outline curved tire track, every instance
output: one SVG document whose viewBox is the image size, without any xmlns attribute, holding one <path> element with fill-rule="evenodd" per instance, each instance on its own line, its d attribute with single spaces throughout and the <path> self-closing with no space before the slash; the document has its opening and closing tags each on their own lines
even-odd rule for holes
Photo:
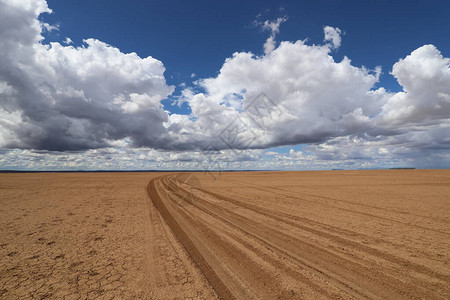
<svg viewBox="0 0 450 300">
<path fill-rule="evenodd" d="M 291 216 L 260 208 L 255 205 L 192 187 L 178 181 L 175 175 L 169 175 L 156 178 L 149 183 L 148 190 L 150 197 L 178 239 L 205 276 L 221 299 L 253 299 L 344 298 L 369 298 L 373 299 L 390 298 L 444 298 L 448 296 L 448 274 L 442 274 L 429 269 L 372 249 L 351 241 L 344 236 L 331 234 L 322 228 L 309 228 Z M 325 242 L 315 243 L 313 239 L 307 239 L 303 234 L 321 238 Z M 442 293 L 432 293 L 430 282 L 434 283 L 433 288 L 440 289 Z M 409 268 L 407 272 L 399 271 L 398 264 Z M 337 251 L 342 245 L 349 251 Z M 386 268 L 387 264 L 395 267 Z M 380 260 L 384 263 L 380 267 Z"/>
</svg>

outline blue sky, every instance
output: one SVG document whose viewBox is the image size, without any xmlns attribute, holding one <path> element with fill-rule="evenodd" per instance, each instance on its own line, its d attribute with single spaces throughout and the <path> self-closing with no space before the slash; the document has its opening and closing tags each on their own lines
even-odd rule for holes
<svg viewBox="0 0 450 300">
<path fill-rule="evenodd" d="M 39 0 L 28 6 L 25 0 L 21 7 L 8 0 L 0 0 L 9 10 L 4 10 L 3 20 L 16 20 L 4 24 L 0 60 L 12 62 L 0 70 L 0 92 L 4 122 L 0 124 L 1 168 L 41 169 L 102 168 L 197 168 L 191 157 L 205 160 L 203 152 L 212 143 L 221 153 L 217 156 L 231 168 L 306 169 L 389 167 L 395 166 L 446 167 L 450 165 L 448 134 L 444 133 L 449 125 L 448 97 L 450 42 L 448 38 L 450 5 L 447 1 L 197 1 L 134 1 L 88 0 L 74 1 Z M 242 107 L 262 92 L 284 111 L 263 130 L 255 124 L 251 124 L 259 136 L 251 146 L 217 142 L 223 129 L 237 118 L 245 123 L 252 118 L 242 114 Z M 122 159 L 123 153 L 143 160 L 139 167 Z M 343 40 L 339 44 L 324 40 L 326 25 L 334 37 Z M 264 45 L 272 33 L 275 49 L 265 51 Z M 284 18 L 273 32 L 267 28 L 279 18 Z M 20 70 L 20 80 L 13 76 L 11 70 Z M 23 49 L 32 44 L 39 45 L 28 52 Z M 426 93 L 416 90 L 417 85 L 431 91 Z M 264 77 L 263 73 L 277 74 L 277 78 Z M 104 162 L 115 156 L 117 162 L 109 164 Z M 246 132 L 242 136 L 247 140 L 253 139 Z M 93 62 L 103 67 L 92 69 Z M 133 51 L 137 57 L 125 56 Z M 154 162 L 169 161 L 166 165 Z M 172 105 L 178 98 L 180 105 Z M 73 43 L 64 43 L 68 37 Z M 345 56 L 352 62 L 343 62 Z"/>
<path fill-rule="evenodd" d="M 201 78 L 216 76 L 226 57 L 237 51 L 250 51 L 257 54 L 262 54 L 262 45 L 268 34 L 252 25 L 257 15 L 261 14 L 261 19 L 274 19 L 281 16 L 288 16 L 288 21 L 282 24 L 278 40 L 294 41 L 307 38 L 311 43 L 320 44 L 323 40 L 323 26 L 327 25 L 339 28 L 344 31 L 342 46 L 332 55 L 338 60 L 347 55 L 357 67 L 363 65 L 372 69 L 379 65 L 383 67 L 384 72 L 379 84 L 398 91 L 398 83 L 388 74 L 392 66 L 400 57 L 405 56 L 415 49 L 425 44 L 434 44 L 444 53 L 450 53 L 450 42 L 446 33 L 450 32 L 450 24 L 449 20 L 450 4 L 446 1 L 266 1 L 135 1 L 126 4 L 122 1 L 100 0 L 61 1 L 49 0 L 48 4 L 55 14 L 45 15 L 43 19 L 50 23 L 60 24 L 60 31 L 52 34 L 50 38 L 55 40 L 69 36 L 77 46 L 86 38 L 95 38 L 117 47 L 126 53 L 135 52 L 142 57 L 152 56 L 164 62 L 166 69 L 166 78 L 169 84 L 190 83 L 192 72 Z"/>
</svg>

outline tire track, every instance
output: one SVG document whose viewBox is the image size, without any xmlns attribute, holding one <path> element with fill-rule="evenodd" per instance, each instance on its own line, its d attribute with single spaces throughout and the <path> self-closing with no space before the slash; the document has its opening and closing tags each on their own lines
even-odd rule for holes
<svg viewBox="0 0 450 300">
<path fill-rule="evenodd" d="M 156 178 L 149 183 L 148 190 L 150 197 L 178 239 L 208 280 L 221 299 L 270 299 L 327 298 L 368 298 L 372 299 L 393 298 L 445 298 L 449 295 L 448 288 L 449 276 L 426 267 L 353 241 L 346 236 L 344 231 L 333 230 L 327 231 L 323 224 L 257 205 L 250 202 L 217 194 L 203 189 L 197 189 L 178 181 L 174 174 Z M 430 286 L 442 292 L 438 293 L 430 292 Z M 386 269 L 386 265 L 394 266 Z M 406 267 L 407 271 L 400 271 Z"/>
<path fill-rule="evenodd" d="M 233 299 L 232 295 L 228 288 L 223 283 L 219 277 L 207 261 L 193 241 L 190 239 L 186 230 L 182 228 L 183 223 L 177 221 L 173 215 L 173 211 L 167 206 L 167 202 L 163 200 L 164 196 L 161 197 L 162 193 L 161 188 L 159 187 L 161 176 L 150 181 L 148 188 L 148 193 L 154 204 L 158 209 L 174 233 L 185 248 L 193 260 L 203 273 L 217 294 L 222 299 Z"/>
<path fill-rule="evenodd" d="M 300 195 L 314 198 L 321 199 L 328 201 L 338 202 L 352 205 L 359 206 L 364 208 L 368 208 L 380 210 L 386 212 L 393 212 L 404 215 L 408 215 L 422 218 L 431 220 L 435 222 L 441 222 L 447 225 L 450 225 L 450 220 L 436 217 L 432 217 L 420 214 L 410 213 L 412 212 L 407 212 L 392 208 L 386 208 L 378 206 L 366 204 L 359 203 L 352 201 L 334 198 L 313 194 L 302 192 Z M 256 184 L 249 183 L 245 183 L 245 184 L 235 180 L 221 178 L 222 181 L 226 181 L 230 182 L 244 186 L 244 188 L 248 188 L 248 186 L 253 186 L 257 188 L 263 188 Z M 293 191 L 285 188 L 277 187 L 272 187 L 269 189 L 290 193 L 296 193 Z M 297 199 L 302 199 L 301 197 Z"/>
<path fill-rule="evenodd" d="M 343 211 L 366 216 L 398 224 L 420 229 L 434 232 L 445 235 L 450 236 L 450 233 L 418 225 L 412 224 L 405 222 L 391 219 L 381 216 L 360 211 L 345 208 L 334 205 L 327 203 L 322 202 L 320 205 Z M 247 188 L 252 188 L 256 190 L 273 193 L 274 194 L 282 195 L 282 196 L 307 202 L 317 204 L 317 202 L 313 200 L 309 200 L 302 197 L 291 195 L 295 193 L 292 191 L 276 188 L 268 188 L 262 187 L 258 185 L 247 183 L 242 183 L 232 180 L 227 180 L 221 179 L 224 181 L 228 181 L 245 186 Z M 305 194 L 304 195 L 319 199 L 330 200 L 351 204 L 353 204 L 352 202 L 331 198 L 324 197 L 315 195 Z M 280 193 L 273 190 L 277 190 L 287 192 L 288 194 L 284 193 Z M 362 206 L 371 207 L 366 205 L 358 204 L 358 206 Z"/>
<path fill-rule="evenodd" d="M 261 240 L 271 247 L 276 248 L 276 251 L 282 251 L 291 257 L 297 257 L 297 261 L 301 263 L 318 274 L 327 274 L 334 268 L 335 270 L 332 276 L 327 276 L 327 280 L 332 280 L 332 277 L 342 278 L 341 282 L 334 282 L 338 285 L 340 284 L 343 289 L 347 289 L 351 285 L 339 273 L 345 270 L 356 274 L 360 277 L 364 277 L 369 281 L 377 281 L 377 277 L 385 280 L 380 282 L 381 290 L 390 290 L 395 291 L 399 289 L 406 291 L 414 290 L 414 285 L 406 284 L 396 279 L 403 274 L 386 274 L 386 270 L 382 273 L 375 269 L 374 263 L 370 264 L 366 261 L 366 265 L 352 263 L 341 255 L 331 253 L 329 250 L 315 246 L 307 241 L 298 239 L 293 235 L 287 235 L 283 232 L 274 228 L 270 228 L 271 232 L 268 238 L 261 238 L 261 233 L 258 235 L 253 234 L 251 238 Z M 249 207 L 253 211 L 263 215 L 269 219 L 276 220 L 277 225 L 282 222 L 310 232 L 316 235 L 324 236 L 328 238 L 334 243 L 355 247 L 365 255 L 369 254 L 378 258 L 386 259 L 398 265 L 408 265 L 408 268 L 439 280 L 446 281 L 450 280 L 450 277 L 436 272 L 420 265 L 415 265 L 410 262 L 359 244 L 350 242 L 345 239 L 316 230 L 302 226 L 275 216 L 275 212 L 265 213 L 245 203 L 240 203 L 233 199 L 220 196 L 216 194 L 203 191 L 203 192 L 214 195 L 242 207 Z M 200 197 L 196 197 L 195 206 L 199 203 L 209 206 L 207 210 L 211 212 L 217 212 L 214 218 L 233 225 L 238 225 L 237 228 L 244 231 L 244 228 L 248 228 L 256 223 L 255 221 L 245 217 L 247 213 L 236 214 L 225 207 L 219 207 L 213 204 L 204 202 Z M 314 260 L 327 262 L 327 268 L 322 268 L 311 262 Z M 259 226 L 269 229 L 260 222 L 257 227 L 253 229 L 253 233 L 259 230 Z M 370 275 L 359 271 L 371 268 Z M 427 285 L 422 284 L 422 293 L 426 293 Z M 305 262 L 305 255 L 309 253 L 309 262 Z M 295 252 L 299 253 L 303 256 L 302 260 L 298 259 L 299 255 L 294 254 Z M 358 290 L 358 286 L 352 285 L 351 290 Z M 359 292 L 358 297 L 364 296 L 364 292 Z M 353 281 L 359 282 L 361 278 L 354 278 Z M 368 260 L 364 257 L 358 261 L 363 261 Z M 286 252 L 287 249 L 293 249 L 290 253 Z M 282 248 L 275 246 L 282 244 Z M 414 297 L 413 292 L 409 297 Z M 421 282 L 414 283 L 420 285 Z M 376 298 L 373 294 L 371 298 Z M 225 215 L 224 219 L 221 216 Z"/>
<path fill-rule="evenodd" d="M 275 211 L 256 206 L 251 204 L 211 192 L 209 191 L 203 190 L 203 192 L 223 200 L 249 209 L 274 220 L 288 224 L 298 228 L 303 231 L 311 232 L 309 233 L 326 238 L 333 242 L 343 246 L 351 247 L 367 254 L 382 258 L 395 264 L 402 265 L 408 265 L 408 267 L 416 272 L 433 277 L 439 280 L 450 281 L 450 276 L 439 273 L 434 270 L 418 264 L 416 264 L 396 256 L 378 250 L 342 237 L 337 235 L 315 229 L 315 228 L 302 225 L 305 222 L 312 222 L 316 227 L 323 224 L 315 222 L 305 218 L 301 218 L 293 215 Z M 302 221 L 301 225 L 298 221 Z"/>
<path fill-rule="evenodd" d="M 287 267 L 279 261 L 280 259 L 274 259 L 272 255 L 268 255 L 248 241 L 258 242 L 255 244 L 264 245 L 273 255 L 273 245 L 243 229 L 235 224 L 216 214 L 195 204 L 194 206 L 212 218 L 212 222 L 210 222 L 203 220 L 206 226 L 213 228 L 221 232 L 222 236 L 226 235 L 226 236 L 230 237 L 229 242 L 231 243 L 236 242 L 242 245 L 246 248 L 257 254 L 258 257 L 264 257 L 264 259 L 276 268 L 281 269 L 294 279 L 303 283 L 320 294 L 327 295 L 331 298 L 336 298 L 337 296 L 313 283 L 312 281 L 303 279 L 302 274 L 296 271 L 295 269 Z M 181 189 L 174 194 L 179 195 L 179 199 L 186 199 L 183 194 Z M 303 265 L 311 270 L 313 270 L 313 268 L 304 264 Z M 242 231 L 244 235 L 235 234 Z M 199 214 L 196 214 L 197 219 L 201 217 Z M 196 202 L 200 199 L 196 196 Z M 226 230 L 227 227 L 232 230 Z M 317 273 L 317 269 L 313 271 Z M 298 269 L 298 264 L 295 265 Z"/>
</svg>

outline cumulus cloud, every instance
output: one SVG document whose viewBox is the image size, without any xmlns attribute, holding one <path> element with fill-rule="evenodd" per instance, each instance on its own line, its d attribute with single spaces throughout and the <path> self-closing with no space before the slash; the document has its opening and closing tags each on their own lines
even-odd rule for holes
<svg viewBox="0 0 450 300">
<path fill-rule="evenodd" d="M 73 41 L 68 37 L 66 37 L 63 43 L 66 45 L 74 44 L 73 43 Z"/>
<path fill-rule="evenodd" d="M 354 66 L 348 57 L 336 62 L 332 55 L 333 50 L 340 47 L 342 30 L 328 26 L 324 27 L 324 45 L 311 45 L 301 40 L 294 42 L 284 41 L 277 45 L 275 39 L 285 18 L 257 23 L 270 34 L 264 45 L 264 55 L 259 56 L 249 52 L 237 52 L 226 59 L 216 77 L 197 79 L 192 87 L 181 86 L 181 95 L 173 96 L 174 87 L 166 83 L 163 62 L 151 57 L 143 58 L 134 53 L 123 53 L 117 48 L 95 39 L 86 39 L 81 46 L 75 47 L 69 37 L 62 43 L 43 43 L 43 31 L 53 27 L 38 20 L 39 14 L 51 12 L 45 0 L 0 0 L 0 114 L 0 148 L 33 149 L 65 151 L 84 150 L 93 155 L 102 155 L 101 149 L 124 149 L 132 157 L 144 155 L 135 147 L 153 148 L 163 160 L 184 161 L 187 165 L 217 157 L 223 162 L 254 162 L 262 157 L 261 149 L 285 145 L 308 144 L 307 153 L 294 151 L 287 154 L 266 153 L 272 160 L 264 162 L 266 167 L 293 166 L 303 160 L 305 166 L 310 163 L 347 161 L 356 163 L 363 160 L 382 161 L 383 157 L 395 161 L 400 157 L 417 160 L 425 154 L 449 161 L 443 153 L 450 148 L 450 59 L 443 56 L 434 45 L 424 45 L 394 64 L 391 73 L 403 88 L 402 92 L 394 93 L 376 87 L 382 70 Z M 161 101 L 171 95 L 180 103 L 186 102 L 192 111 L 189 115 L 171 114 L 163 109 Z M 73 153 L 66 159 L 81 159 Z M 30 150 L 17 150 L 21 155 Z"/>
<path fill-rule="evenodd" d="M 262 150 L 247 150 L 238 152 L 231 150 L 225 150 L 219 151 L 207 157 L 203 151 L 162 151 L 146 148 L 138 148 L 108 147 L 99 149 L 92 149 L 84 151 L 69 151 L 63 152 L 39 151 L 23 149 L 5 150 L 0 149 L 0 166 L 4 169 L 21 169 L 25 170 L 29 169 L 50 170 L 116 170 L 120 169 L 127 170 L 181 170 L 218 171 L 233 169 L 263 169 L 264 165 L 258 166 L 258 162 L 260 161 L 264 154 Z"/>
<path fill-rule="evenodd" d="M 324 41 L 326 42 L 330 42 L 333 49 L 334 48 L 335 49 L 340 47 L 341 43 L 341 31 L 338 27 L 334 28 L 329 26 L 325 26 L 324 29 Z"/>
<path fill-rule="evenodd" d="M 414 51 L 404 59 L 400 59 L 393 67 L 391 74 L 395 77 L 403 88 L 403 92 L 398 93 L 392 96 L 383 107 L 382 120 L 385 123 L 390 123 L 396 125 L 412 123 L 422 123 L 431 122 L 444 119 L 449 119 L 450 113 L 450 58 L 444 58 L 438 49 L 432 45 L 424 45 Z"/>
<path fill-rule="evenodd" d="M 81 47 L 65 46 L 58 43 L 43 44 L 42 28 L 47 26 L 38 21 L 38 15 L 51 12 L 44 0 L 17 1 L 1 0 L 0 23 L 0 96 L 2 101 L 0 130 L 2 147 L 56 150 L 74 150 L 106 147 L 112 141 L 128 138 L 137 146 L 147 145 L 161 148 L 166 130 L 162 123 L 167 120 L 167 114 L 159 102 L 173 92 L 173 87 L 167 85 L 163 74 L 165 70 L 161 62 L 151 57 L 141 58 L 135 53 L 124 54 L 118 49 L 96 39 L 86 39 Z"/>
<path fill-rule="evenodd" d="M 287 17 L 285 15 L 284 17 L 280 17 L 273 21 L 269 20 L 265 20 L 264 22 L 256 21 L 255 24 L 260 27 L 264 30 L 269 32 L 269 36 L 263 46 L 264 52 L 266 54 L 268 54 L 273 51 L 276 47 L 276 42 L 275 38 L 278 33 L 279 33 L 280 27 L 281 24 L 287 21 Z"/>
<path fill-rule="evenodd" d="M 242 140 L 249 141 L 250 145 L 241 145 L 241 139 L 217 145 L 224 148 L 231 146 L 239 148 L 246 147 L 261 148 L 280 145 L 319 142 L 334 136 L 346 135 L 364 131 L 371 127 L 370 116 L 379 114 L 386 98 L 383 90 L 372 90 L 380 74 L 379 68 L 373 71 L 352 66 L 348 57 L 337 63 L 330 55 L 331 47 L 327 45 L 311 46 L 302 41 L 296 42 L 283 42 L 269 55 L 258 57 L 251 53 L 241 52 L 226 60 L 217 77 L 200 80 L 199 84 L 207 92 L 202 94 L 185 93 L 185 98 L 192 110 L 196 120 L 184 125 L 191 132 L 203 132 L 206 136 L 221 137 L 221 130 L 234 122 L 242 131 Z M 268 110 L 263 114 L 256 108 L 262 104 Z"/>
<path fill-rule="evenodd" d="M 402 153 L 417 161 L 432 149 L 449 149 L 450 113 L 450 75 L 449 61 L 432 45 L 422 46 L 394 65 L 391 73 L 404 89 L 399 93 L 391 93 L 382 88 L 375 88 L 381 73 L 381 67 L 370 71 L 363 67 L 354 67 L 346 56 L 340 61 L 335 61 L 330 53 L 339 43 L 330 38 L 331 43 L 320 45 L 308 45 L 303 41 L 283 42 L 269 54 L 260 56 L 244 52 L 235 53 L 225 61 L 217 77 L 198 80 L 199 84 L 205 92 L 197 95 L 190 90 L 185 90 L 184 99 L 192 109 L 191 118 L 184 118 L 183 128 L 189 132 L 202 132 L 203 136 L 196 136 L 196 141 L 202 141 L 202 137 L 208 137 L 205 142 L 212 140 L 215 148 L 234 148 L 238 149 L 257 148 L 299 144 L 323 145 L 311 148 L 317 159 L 369 159 L 379 145 L 390 151 L 376 154 L 385 156 L 389 153 L 400 157 Z M 324 152 L 323 146 L 331 141 L 336 152 L 350 144 L 346 139 L 359 142 L 358 150 L 350 147 L 339 156 Z M 261 104 L 267 110 L 262 114 L 258 108 Z M 226 134 L 229 129 L 232 133 L 231 138 Z M 179 117 L 173 114 L 170 118 Z"/>
</svg>

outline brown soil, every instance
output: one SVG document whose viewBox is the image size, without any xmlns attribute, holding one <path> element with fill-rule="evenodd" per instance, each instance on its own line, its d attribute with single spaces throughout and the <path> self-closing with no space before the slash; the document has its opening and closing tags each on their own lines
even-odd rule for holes
<svg viewBox="0 0 450 300">
<path fill-rule="evenodd" d="M 169 228 L 149 199 L 146 188 L 150 180 L 162 173 L 52 173 L 48 174 L 0 174 L 0 299 L 190 299 L 214 299 L 215 294 L 201 273 L 174 237 Z"/>
<path fill-rule="evenodd" d="M 283 172 L 178 173 L 0 174 L 0 256 L 0 298 L 86 298 L 199 299 L 315 299 L 324 298 L 347 299 L 355 298 L 392 299 L 450 299 L 450 170 L 382 170 L 373 171 Z"/>
</svg>

